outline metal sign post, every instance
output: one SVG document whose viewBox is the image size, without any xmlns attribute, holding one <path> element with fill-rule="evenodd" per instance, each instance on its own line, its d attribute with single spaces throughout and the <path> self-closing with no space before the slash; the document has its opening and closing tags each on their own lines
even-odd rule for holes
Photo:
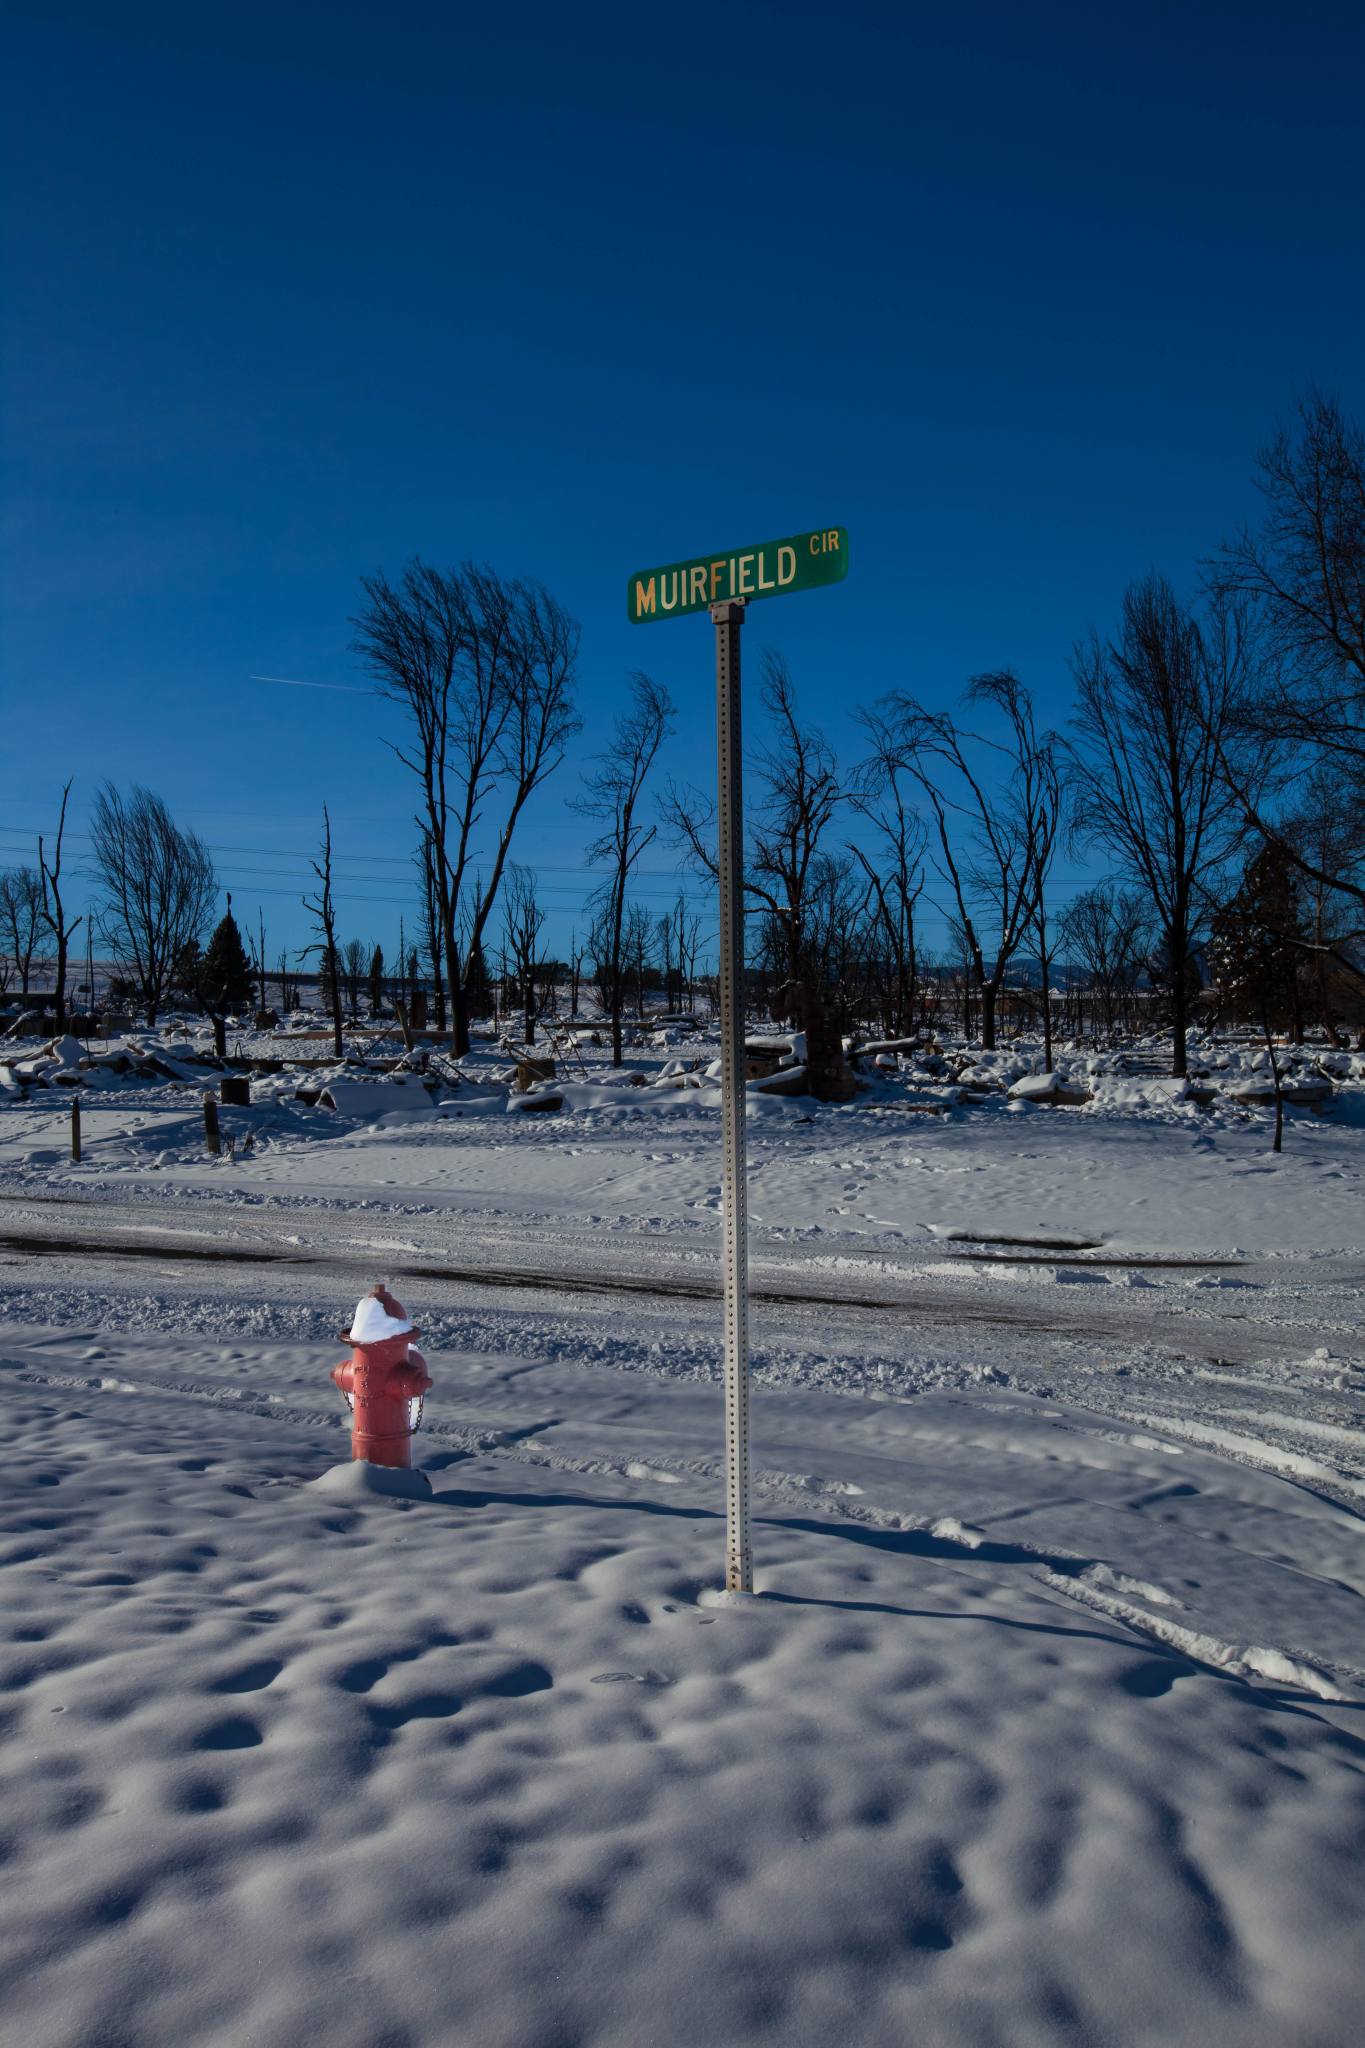
<svg viewBox="0 0 1365 2048">
<path fill-rule="evenodd" d="M 849 544 L 847 529 L 832 526 L 649 570 L 628 578 L 627 617 L 637 625 L 708 609 L 716 630 L 718 781 L 719 980 L 722 1096 L 726 1453 L 726 1591 L 749 1594 L 753 1587 L 750 1523 L 748 1251 L 743 903 L 743 832 L 740 673 L 740 632 L 748 602 L 839 582 L 848 574 Z"/>
<path fill-rule="evenodd" d="M 726 1451 L 726 1590 L 752 1593 L 750 1515 L 749 1373 L 747 1237 L 745 1002 L 744 994 L 742 755 L 740 676 L 740 633 L 745 614 L 743 602 L 723 602 L 710 607 L 716 630 L 718 780 L 719 982 L 723 1141 L 722 1202 L 724 1245 L 724 1279 Z"/>
</svg>

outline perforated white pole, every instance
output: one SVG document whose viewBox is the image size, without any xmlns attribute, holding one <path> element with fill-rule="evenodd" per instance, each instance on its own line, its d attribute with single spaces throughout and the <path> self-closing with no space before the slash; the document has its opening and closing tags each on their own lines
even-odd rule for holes
<svg viewBox="0 0 1365 2048">
<path fill-rule="evenodd" d="M 746 1103 L 743 908 L 743 835 L 740 673 L 740 630 L 746 609 L 740 601 L 712 605 L 716 634 L 718 777 L 719 980 L 722 1096 L 726 1455 L 726 1590 L 751 1593 L 748 1292 L 747 1259 Z"/>
</svg>

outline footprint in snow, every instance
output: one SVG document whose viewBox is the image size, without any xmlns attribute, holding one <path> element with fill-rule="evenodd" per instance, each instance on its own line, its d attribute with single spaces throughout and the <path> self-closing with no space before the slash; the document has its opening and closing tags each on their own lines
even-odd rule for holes
<svg viewBox="0 0 1365 2048">
<path fill-rule="evenodd" d="M 590 1682 L 594 1684 L 634 1683 L 647 1686 L 664 1687 L 670 1686 L 675 1682 L 672 1676 L 653 1669 L 641 1672 L 618 1671 L 595 1675 Z"/>
</svg>

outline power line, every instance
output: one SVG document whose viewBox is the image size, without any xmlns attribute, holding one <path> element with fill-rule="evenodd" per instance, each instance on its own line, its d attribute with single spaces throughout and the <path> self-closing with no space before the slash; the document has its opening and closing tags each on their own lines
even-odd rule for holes
<svg viewBox="0 0 1365 2048">
<path fill-rule="evenodd" d="M 299 849 L 240 845 L 205 841 L 206 849 L 214 855 L 244 855 L 267 859 L 311 861 L 313 852 Z M 405 856 L 387 856 L 379 854 L 348 854 L 337 848 L 333 856 L 335 866 L 343 864 L 413 867 L 418 859 L 418 852 Z M 611 869 L 606 865 L 537 863 L 533 864 L 537 873 L 589 877 L 610 875 Z M 26 828 L 0 825 L 0 835 L 28 842 L 35 840 L 39 829 L 48 838 L 55 827 Z M 685 869 L 650 868 L 635 870 L 639 876 L 659 879 L 687 878 L 689 871 Z M 91 843 L 92 834 L 67 830 L 67 842 Z"/>
<path fill-rule="evenodd" d="M 643 868 L 632 871 L 633 879 L 666 882 L 676 887 L 714 888 L 714 880 L 691 869 Z M 244 855 L 266 860 L 312 861 L 311 851 L 239 846 L 205 841 L 207 850 L 213 855 Z M 556 864 L 530 860 L 523 863 L 537 875 L 581 876 L 590 883 L 613 873 L 609 866 L 594 867 L 587 864 Z M 334 849 L 334 867 L 379 865 L 403 867 L 414 867 L 417 856 L 387 856 L 375 854 L 348 854 Z M 1120 882 L 1128 878 L 1118 874 L 1088 872 L 1074 875 L 1053 873 L 1048 879 L 1051 886 L 1091 887 L 1103 882 Z M 294 874 L 310 884 L 315 879 L 311 868 L 289 871 L 277 869 L 234 870 L 238 873 Z M 0 826 L 0 836 L 33 843 L 37 832 L 17 827 Z M 66 842 L 91 843 L 91 834 L 67 831 Z M 474 857 L 470 862 L 476 871 L 480 862 Z M 373 876 L 376 881 L 389 881 L 388 876 Z M 42 828 L 45 837 L 51 836 L 51 828 Z"/>
</svg>

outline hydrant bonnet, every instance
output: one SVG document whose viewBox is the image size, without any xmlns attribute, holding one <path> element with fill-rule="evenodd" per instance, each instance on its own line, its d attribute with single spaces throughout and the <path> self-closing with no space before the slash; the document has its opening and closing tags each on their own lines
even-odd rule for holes
<svg viewBox="0 0 1365 2048">
<path fill-rule="evenodd" d="M 344 1341 L 362 1345 L 374 1344 L 392 1337 L 414 1334 L 414 1325 L 404 1312 L 402 1307 L 386 1289 L 376 1289 L 359 1302 Z"/>
</svg>

